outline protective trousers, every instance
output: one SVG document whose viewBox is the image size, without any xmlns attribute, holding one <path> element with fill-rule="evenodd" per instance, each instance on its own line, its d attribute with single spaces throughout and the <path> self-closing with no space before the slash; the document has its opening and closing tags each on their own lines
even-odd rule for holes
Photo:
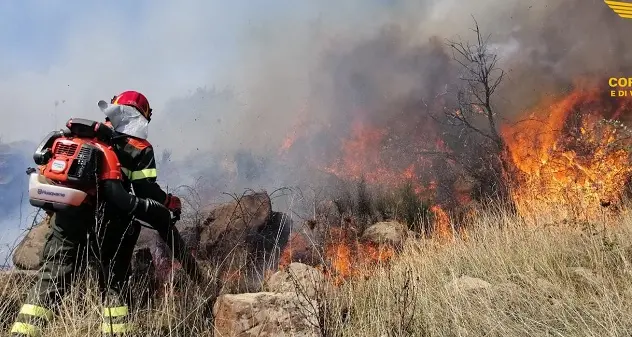
<svg viewBox="0 0 632 337">
<path fill-rule="evenodd" d="M 140 223 L 118 219 L 97 221 L 93 207 L 74 211 L 56 212 L 51 219 L 51 231 L 46 240 L 42 254 L 42 266 L 39 279 L 27 295 L 26 301 L 22 307 L 11 330 L 12 336 L 39 336 L 45 326 L 52 318 L 61 299 L 70 290 L 73 279 L 81 272 L 85 271 L 85 266 L 89 264 L 95 267 L 98 274 L 101 299 L 104 305 L 101 328 L 103 335 L 128 335 L 131 331 L 128 321 L 129 311 L 128 307 L 129 299 L 126 295 L 126 282 L 134 247 L 140 231 Z"/>
</svg>

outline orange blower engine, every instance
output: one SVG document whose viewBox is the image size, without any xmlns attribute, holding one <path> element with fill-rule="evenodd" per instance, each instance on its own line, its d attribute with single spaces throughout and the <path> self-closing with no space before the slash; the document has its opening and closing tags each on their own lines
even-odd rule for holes
<svg viewBox="0 0 632 337">
<path fill-rule="evenodd" d="M 70 119 L 66 125 L 66 129 L 52 132 L 41 142 L 33 156 L 35 163 L 39 166 L 39 170 L 29 169 L 29 196 L 31 205 L 51 211 L 61 210 L 80 206 L 85 203 L 93 203 L 96 196 L 97 186 L 101 183 L 109 180 L 122 181 L 121 165 L 110 143 L 115 136 L 114 131 L 109 127 L 99 122 L 82 119 Z"/>
</svg>

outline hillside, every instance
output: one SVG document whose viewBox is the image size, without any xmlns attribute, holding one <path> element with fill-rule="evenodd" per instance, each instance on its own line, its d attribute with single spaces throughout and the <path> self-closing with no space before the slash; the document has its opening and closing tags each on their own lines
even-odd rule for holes
<svg viewBox="0 0 632 337">
<path fill-rule="evenodd" d="M 558 224 L 543 222 L 528 227 L 519 219 L 503 213 L 487 213 L 477 217 L 465 237 L 452 240 L 440 239 L 409 239 L 403 250 L 388 263 L 375 267 L 367 274 L 359 273 L 325 292 L 317 292 L 315 300 L 323 310 L 321 325 L 326 328 L 328 336 L 596 336 L 629 336 L 632 316 L 630 273 L 632 254 L 632 219 L 626 210 L 619 216 L 594 222 Z M 213 326 L 209 311 L 204 310 L 205 294 L 212 299 L 213 291 L 201 291 L 189 284 L 171 296 L 134 309 L 137 323 L 143 327 L 142 335 L 213 336 Z M 48 332 L 48 336 L 97 335 L 99 319 L 94 285 L 91 281 L 75 288 Z M 16 276 L 9 277 L 5 274 L 2 281 L 0 319 L 5 330 L 12 321 L 29 283 Z M 318 325 L 315 316 L 307 319 Z M 239 336 L 256 335 L 245 333 Z"/>
</svg>

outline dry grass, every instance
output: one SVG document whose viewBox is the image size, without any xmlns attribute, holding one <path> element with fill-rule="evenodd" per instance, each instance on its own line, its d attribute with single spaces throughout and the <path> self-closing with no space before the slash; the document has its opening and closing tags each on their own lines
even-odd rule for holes
<svg viewBox="0 0 632 337">
<path fill-rule="evenodd" d="M 319 297 L 324 319 L 320 322 L 329 336 L 632 336 L 632 217 L 627 214 L 609 221 L 530 226 L 520 220 L 499 212 L 478 217 L 469 227 L 467 238 L 443 243 L 433 240 L 411 241 L 392 265 L 380 267 L 371 278 L 351 281 Z M 150 302 L 134 309 L 134 318 L 144 336 L 213 336 L 212 318 L 207 308 L 217 289 L 200 289 L 189 285 L 185 293 Z M 60 313 L 47 332 L 47 336 L 72 336 L 99 335 L 99 303 L 93 282 L 88 281 L 78 285 L 64 302 Z M 30 283 L 4 276 L 0 288 L 0 323 L 4 332 L 10 326 Z M 489 283 L 486 287 L 470 290 L 449 285 L 462 276 L 477 278 Z"/>
<path fill-rule="evenodd" d="M 617 219 L 618 225 L 610 227 L 585 223 L 574 226 L 552 226 L 526 227 L 519 221 L 500 214 L 491 214 L 477 220 L 467 238 L 451 244 L 441 244 L 431 241 L 411 243 L 391 269 L 383 268 L 371 279 L 348 284 L 339 294 L 338 301 L 346 302 L 351 309 L 347 323 L 339 322 L 341 334 L 347 336 L 415 335 L 420 336 L 632 336 L 632 270 L 629 263 L 632 258 L 632 218 L 626 215 Z M 461 276 L 478 278 L 489 283 L 489 287 L 474 290 L 458 289 L 449 284 Z M 408 285 L 413 290 L 401 291 L 409 278 L 415 281 Z M 400 312 L 409 312 L 408 317 Z"/>
</svg>

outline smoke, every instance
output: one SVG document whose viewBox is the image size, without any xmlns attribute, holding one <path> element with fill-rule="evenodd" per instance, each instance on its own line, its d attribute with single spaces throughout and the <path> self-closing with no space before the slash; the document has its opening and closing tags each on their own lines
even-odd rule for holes
<svg viewBox="0 0 632 337">
<path fill-rule="evenodd" d="M 103 118 L 95 103 L 125 89 L 136 89 L 148 94 L 156 115 L 150 126 L 150 139 L 156 149 L 163 181 L 172 186 L 200 183 L 199 177 L 215 192 L 239 193 L 245 188 L 274 188 L 306 181 L 323 172 L 313 170 L 312 161 L 328 162 L 339 155 L 340 141 L 349 136 L 353 121 L 358 118 L 389 126 L 400 136 L 390 147 L 405 148 L 407 136 L 426 122 L 418 115 L 424 105 L 443 92 L 444 86 L 458 82 L 458 71 L 443 44 L 446 38 L 475 38 L 471 31 L 474 16 L 485 34 L 492 34 L 491 45 L 508 75 L 495 101 L 503 119 L 510 120 L 543 96 L 565 89 L 580 75 L 621 76 L 632 59 L 631 41 L 625 37 L 632 21 L 619 18 L 601 1 L 542 0 L 416 1 L 369 1 L 351 0 L 343 2 L 291 2 L 235 1 L 228 3 L 197 1 L 182 3 L 155 0 L 123 13 L 118 5 L 82 5 L 72 10 L 85 15 L 74 15 L 55 28 L 57 45 L 38 51 L 38 68 L 23 64 L 18 53 L 1 47 L 0 94 L 3 104 L 0 132 L 6 142 L 25 139 L 36 142 L 51 129 L 59 128 L 71 115 L 97 119 Z M 298 134 L 293 153 L 283 163 L 278 152 L 285 139 L 294 132 Z M 57 11 L 49 12 L 33 2 L 27 8 L 39 19 L 62 15 Z M 412 137 L 418 142 L 430 142 L 430 137 Z M 408 156 L 413 153 L 406 150 L 393 153 Z M 172 155 L 162 160 L 165 149 Z M 416 122 L 401 124 L 412 117 Z"/>
</svg>

